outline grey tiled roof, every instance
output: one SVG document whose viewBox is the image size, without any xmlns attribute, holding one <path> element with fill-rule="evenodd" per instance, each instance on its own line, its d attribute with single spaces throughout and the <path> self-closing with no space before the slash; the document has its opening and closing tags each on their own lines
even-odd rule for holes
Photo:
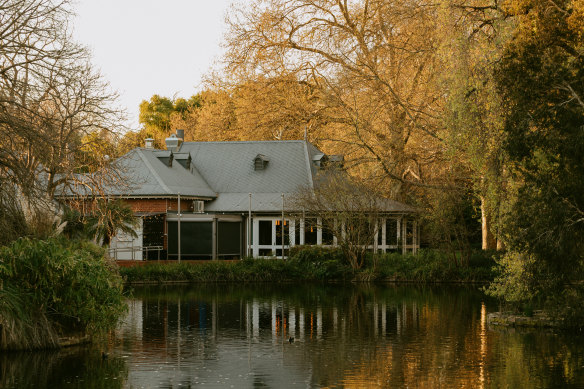
<svg viewBox="0 0 584 389">
<path fill-rule="evenodd" d="M 127 197 L 176 197 L 180 192 L 181 196 L 208 200 L 205 205 L 205 212 L 247 212 L 249 208 L 249 193 L 252 193 L 252 212 L 280 212 L 282 208 L 282 192 L 285 197 L 285 211 L 293 211 L 293 199 L 296 193 L 305 188 L 313 189 L 323 177 L 313 160 L 324 153 L 308 142 L 299 140 L 285 141 L 204 142 L 184 142 L 178 151 L 172 154 L 173 162 L 170 167 L 168 162 L 171 157 L 171 151 L 137 148 L 115 161 L 123 180 L 123 185 L 112 186 L 106 191 L 109 195 Z M 380 199 L 386 212 L 413 213 L 413 208 L 401 203 L 385 199 Z M 254 161 L 259 154 L 265 162 L 263 169 L 255 170 Z"/>
<path fill-rule="evenodd" d="M 247 212 L 249 208 L 249 193 L 252 193 L 252 212 L 274 212 L 282 209 L 281 193 L 285 193 L 285 199 L 289 199 L 299 190 L 305 187 L 312 188 L 314 171 L 310 162 L 312 149 L 317 149 L 309 143 L 302 141 L 245 141 L 243 142 L 184 142 L 179 151 L 190 153 L 193 163 L 212 188 L 219 194 L 217 199 L 208 203 L 205 207 L 206 211 L 215 212 Z M 254 170 L 254 160 L 259 155 L 268 162 L 263 170 Z"/>
<path fill-rule="evenodd" d="M 209 185 L 218 193 L 290 193 L 294 193 L 301 187 L 312 187 L 312 173 L 309 159 L 307 142 L 301 141 L 246 141 L 242 142 L 184 142 L 179 152 L 189 152 L 192 158 L 192 162 Z M 264 170 L 254 170 L 254 159 L 259 154 L 265 156 L 269 161 Z"/>
<path fill-rule="evenodd" d="M 168 166 L 159 159 L 167 160 L 170 156 L 170 152 L 158 150 L 137 148 L 131 151 L 116 161 L 117 166 L 124 181 L 125 186 L 110 189 L 109 194 L 113 195 L 137 197 L 164 196 L 175 196 L 179 193 L 184 196 L 207 198 L 213 198 L 217 195 L 193 166 L 189 171 L 177 161 L 173 161 L 172 166 Z"/>
</svg>

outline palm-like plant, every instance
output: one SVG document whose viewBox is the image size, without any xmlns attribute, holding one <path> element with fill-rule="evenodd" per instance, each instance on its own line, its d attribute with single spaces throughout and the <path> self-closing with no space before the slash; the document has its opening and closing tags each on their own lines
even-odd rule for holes
<svg viewBox="0 0 584 389">
<path fill-rule="evenodd" d="M 111 243 L 111 238 L 119 232 L 128 234 L 133 237 L 137 237 L 135 230 L 138 224 L 138 220 L 134 215 L 132 210 L 122 199 L 110 200 L 103 200 L 98 200 L 94 211 L 88 219 L 87 227 L 90 234 L 94 237 L 97 242 L 102 242 L 102 246 L 107 246 Z"/>
</svg>

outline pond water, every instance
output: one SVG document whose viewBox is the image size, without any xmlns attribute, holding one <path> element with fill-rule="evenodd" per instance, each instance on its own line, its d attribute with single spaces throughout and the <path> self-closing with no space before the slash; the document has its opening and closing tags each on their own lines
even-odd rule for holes
<svg viewBox="0 0 584 389">
<path fill-rule="evenodd" d="M 485 314 L 498 308 L 474 287 L 443 287 L 336 285 L 327 286 L 283 284 L 275 286 L 261 285 L 250 286 L 220 285 L 136 288 L 129 303 L 129 313 L 116 331 L 100 344 L 66 349 L 57 352 L 5 353 L 0 356 L 0 388 L 238 388 L 339 387 L 482 388 L 486 387 L 531 388 L 584 387 L 584 337 L 543 331 L 523 332 L 488 328 Z"/>
</svg>

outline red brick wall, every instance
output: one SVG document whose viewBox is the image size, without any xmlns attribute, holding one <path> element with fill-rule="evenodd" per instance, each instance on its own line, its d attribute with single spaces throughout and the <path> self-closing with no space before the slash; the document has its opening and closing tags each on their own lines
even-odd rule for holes
<svg viewBox="0 0 584 389">
<path fill-rule="evenodd" d="M 173 200 L 159 199 L 126 199 L 125 202 L 131 207 L 134 212 L 158 212 L 165 213 L 167 210 L 167 203 Z"/>
<path fill-rule="evenodd" d="M 176 211 L 178 207 L 177 200 L 175 199 L 126 199 L 125 201 L 130 205 L 134 212 L 167 212 L 167 210 Z M 181 200 L 181 211 L 192 211 L 193 204 L 192 200 Z"/>
</svg>

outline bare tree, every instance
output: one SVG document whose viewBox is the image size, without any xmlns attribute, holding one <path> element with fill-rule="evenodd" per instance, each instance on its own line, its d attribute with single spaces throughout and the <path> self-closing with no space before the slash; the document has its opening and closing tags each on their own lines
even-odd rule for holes
<svg viewBox="0 0 584 389">
<path fill-rule="evenodd" d="M 295 208 L 304 209 L 307 214 L 319 217 L 323 231 L 335 237 L 338 244 L 352 268 L 356 270 L 362 268 L 367 250 L 373 245 L 379 229 L 378 222 L 384 207 L 384 199 L 370 186 L 354 179 L 350 179 L 345 171 L 332 167 L 321 172 L 314 190 L 306 188 L 297 193 L 294 200 Z"/>
<path fill-rule="evenodd" d="M 284 75 L 295 77 L 298 82 L 309 85 L 311 91 L 318 91 L 319 104 L 328 108 L 326 115 L 319 110 L 323 131 L 310 134 L 310 139 L 335 142 L 353 161 L 366 166 L 367 173 L 391 180 L 393 196 L 399 196 L 405 184 L 427 185 L 431 180 L 432 166 L 440 161 L 440 138 L 438 120 L 443 94 L 435 84 L 436 69 L 437 27 L 435 22 L 438 5 L 431 1 L 375 0 L 348 1 L 342 0 L 257 0 L 230 15 L 230 32 L 227 37 L 226 72 L 237 82 L 264 77 L 271 79 Z"/>
<path fill-rule="evenodd" d="M 95 137 L 87 136 L 93 133 L 110 134 L 120 125 L 123 112 L 114 106 L 117 97 L 99 73 L 92 68 L 88 50 L 72 41 L 68 25 L 72 15 L 69 0 L 0 0 L 0 183 L 18 186 L 21 193 L 32 206 L 41 201 L 50 202 L 57 190 L 63 191 L 74 185 L 82 185 L 86 191 L 94 191 L 108 174 L 90 175 L 79 175 L 81 166 L 87 162 L 79 160 L 83 155 L 82 150 L 95 141 Z M 107 158 L 93 159 L 92 168 L 96 172 L 101 165 L 107 165 Z"/>
</svg>

